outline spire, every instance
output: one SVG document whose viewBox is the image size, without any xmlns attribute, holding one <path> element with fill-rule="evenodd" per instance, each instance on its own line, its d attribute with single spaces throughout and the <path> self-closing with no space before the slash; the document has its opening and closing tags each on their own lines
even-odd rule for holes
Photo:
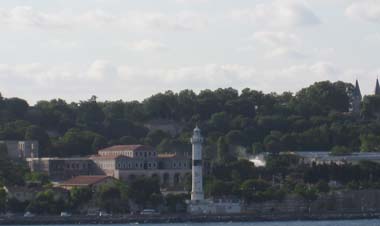
<svg viewBox="0 0 380 226">
<path fill-rule="evenodd" d="M 378 77 L 376 80 L 375 93 L 375 95 L 380 95 L 380 87 Z"/>
<path fill-rule="evenodd" d="M 359 98 L 361 101 L 362 97 L 358 81 L 357 79 L 355 85 L 353 92 L 353 96 Z"/>
<path fill-rule="evenodd" d="M 357 79 L 355 85 L 352 95 L 351 106 L 350 110 L 353 114 L 358 115 L 360 115 L 361 107 L 362 96 L 361 93 L 358 81 Z"/>
</svg>

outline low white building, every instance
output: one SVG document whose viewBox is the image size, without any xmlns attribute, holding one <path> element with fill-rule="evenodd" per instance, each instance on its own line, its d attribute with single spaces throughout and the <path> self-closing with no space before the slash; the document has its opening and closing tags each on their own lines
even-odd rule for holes
<svg viewBox="0 0 380 226">
<path fill-rule="evenodd" d="M 347 155 L 341 155 L 337 156 L 333 155 L 332 156 L 330 152 L 322 151 L 324 152 L 292 152 L 289 154 L 293 154 L 299 157 L 301 161 L 302 162 L 306 164 L 332 164 L 332 163 L 340 165 L 340 164 L 344 164 L 348 163 L 353 164 L 357 164 L 362 161 L 368 161 L 380 163 L 380 153 L 376 152 L 355 152 L 351 154 Z"/>
</svg>

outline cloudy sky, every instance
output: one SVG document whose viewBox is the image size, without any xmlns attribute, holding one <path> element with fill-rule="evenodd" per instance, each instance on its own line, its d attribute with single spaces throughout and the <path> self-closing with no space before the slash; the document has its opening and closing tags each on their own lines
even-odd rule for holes
<svg viewBox="0 0 380 226">
<path fill-rule="evenodd" d="M 141 100 L 153 94 L 167 90 L 177 91 L 188 88 L 198 91 L 207 88 L 232 87 L 239 89 L 247 87 L 268 92 L 296 91 L 317 81 L 325 80 L 353 82 L 355 78 L 359 78 L 363 93 L 369 94 L 373 91 L 375 79 L 380 73 L 380 0 L 188 0 L 0 0 L 0 92 L 7 97 L 17 96 L 26 99 L 32 104 L 41 99 L 63 98 L 69 101 L 84 100 L 95 94 L 101 100 Z"/>
</svg>

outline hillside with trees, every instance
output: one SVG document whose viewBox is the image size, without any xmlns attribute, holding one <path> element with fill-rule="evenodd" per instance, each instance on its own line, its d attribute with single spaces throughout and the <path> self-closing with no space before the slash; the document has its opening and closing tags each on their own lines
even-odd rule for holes
<svg viewBox="0 0 380 226">
<path fill-rule="evenodd" d="M 202 90 L 197 94 L 189 89 L 176 93 L 168 91 L 154 95 L 142 101 L 113 101 L 99 102 L 95 96 L 85 101 L 68 103 L 60 99 L 40 101 L 31 107 L 26 101 L 18 98 L 8 98 L 0 97 L 0 140 L 35 139 L 40 141 L 41 156 L 76 156 L 93 154 L 100 148 L 110 145 L 142 143 L 151 145 L 163 152 L 176 152 L 190 151 L 189 138 L 194 125 L 198 123 L 206 139 L 205 148 L 205 156 L 210 159 L 218 159 L 222 161 L 234 156 L 241 150 L 248 153 L 290 151 L 313 151 L 330 150 L 336 146 L 343 147 L 353 151 L 380 151 L 379 132 L 380 96 L 366 96 L 363 101 L 361 117 L 355 117 L 348 113 L 353 86 L 349 83 L 324 81 L 316 83 L 294 94 L 287 92 L 280 94 L 273 93 L 267 94 L 246 88 L 240 92 L 231 88 L 213 90 Z M 183 129 L 175 135 L 159 130 L 149 131 L 146 125 L 155 120 L 162 121 L 179 126 Z"/>
<path fill-rule="evenodd" d="M 40 142 L 41 156 L 80 156 L 94 154 L 101 148 L 117 144 L 146 144 L 156 147 L 159 152 L 191 152 L 189 140 L 194 126 L 198 124 L 205 138 L 204 149 L 204 158 L 207 165 L 204 185 L 206 196 L 236 196 L 248 203 L 282 199 L 289 194 L 295 194 L 306 200 L 314 200 L 320 195 L 328 192 L 332 189 L 380 189 L 380 164 L 363 162 L 357 165 L 300 165 L 296 156 L 275 154 L 281 151 L 330 151 L 335 155 L 349 154 L 354 151 L 380 151 L 380 96 L 366 96 L 363 101 L 360 116 L 355 116 L 349 113 L 353 85 L 345 83 L 324 81 L 316 83 L 294 94 L 286 92 L 281 94 L 272 93 L 268 94 L 246 88 L 240 92 L 232 88 L 202 91 L 197 94 L 189 89 L 176 93 L 169 91 L 151 96 L 143 101 L 113 101 L 99 102 L 94 95 L 88 100 L 77 103 L 68 103 L 60 99 L 40 101 L 32 107 L 23 99 L 0 97 L 0 140 L 13 140 L 34 139 Z M 60 199 L 55 200 L 44 175 L 30 174 L 24 165 L 7 159 L 6 148 L 0 146 L 0 183 L 22 185 L 31 181 L 47 183 L 45 191 L 40 193 L 34 201 L 23 207 L 37 212 L 43 209 L 51 209 L 58 212 L 67 208 L 78 209 L 90 201 L 105 209 L 115 212 L 129 212 L 127 204 L 130 200 L 142 207 L 155 207 L 164 202 L 168 211 L 177 211 L 176 206 L 180 205 L 182 212 L 186 195 L 182 196 L 171 195 L 163 197 L 160 192 L 158 182 L 141 178 L 130 184 L 119 183 L 113 187 L 106 187 L 94 193 L 83 190 L 73 190 L 70 195 L 70 200 L 64 204 Z M 245 160 L 238 160 L 240 155 L 270 151 L 266 167 L 255 167 L 253 163 Z M 172 126 L 181 129 L 174 133 L 168 130 L 149 130 L 152 123 L 158 121 L 164 123 L 165 128 Z M 9 200 L 5 202 L 4 191 L 0 189 L 0 210 L 13 205 Z M 333 188 L 328 184 L 331 180 L 337 182 L 341 187 Z M 53 205 L 42 209 L 41 205 Z"/>
</svg>

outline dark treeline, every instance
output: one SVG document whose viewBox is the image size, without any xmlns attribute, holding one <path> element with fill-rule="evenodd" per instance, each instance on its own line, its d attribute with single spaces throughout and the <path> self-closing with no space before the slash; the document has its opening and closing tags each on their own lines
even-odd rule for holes
<svg viewBox="0 0 380 226">
<path fill-rule="evenodd" d="M 303 89 L 294 95 L 288 92 L 280 94 L 273 93 L 267 94 L 246 88 L 240 92 L 232 88 L 212 90 L 204 90 L 197 94 L 190 90 L 184 90 L 178 93 L 170 91 L 154 95 L 141 102 L 108 101 L 99 103 L 94 96 L 88 100 L 77 103 L 67 103 L 63 100 L 40 101 L 32 107 L 26 101 L 18 98 L 0 98 L 0 140 L 35 139 L 40 141 L 41 156 L 63 156 L 86 155 L 94 153 L 100 148 L 108 145 L 142 143 L 154 146 L 160 151 L 190 151 L 188 140 L 196 122 L 201 127 L 203 135 L 206 137 L 205 154 L 208 158 L 229 158 L 231 152 L 242 150 L 252 152 L 271 151 L 269 152 L 303 150 L 307 151 L 339 149 L 354 151 L 380 151 L 380 124 L 378 120 L 380 109 L 380 96 L 367 96 L 363 99 L 361 116 L 357 117 L 348 113 L 353 86 L 347 83 L 323 81 Z M 181 133 L 174 135 L 159 130 L 151 132 L 143 125 L 153 120 L 163 120 L 173 125 L 183 128 Z"/>
<path fill-rule="evenodd" d="M 236 196 L 249 203 L 283 199 L 286 195 L 296 194 L 307 200 L 315 200 L 318 195 L 337 189 L 361 189 L 370 188 L 379 189 L 380 165 L 375 163 L 363 162 L 357 165 L 301 165 L 295 155 L 274 155 L 280 151 L 330 151 L 334 154 L 345 154 L 355 151 L 380 151 L 380 96 L 366 96 L 363 101 L 360 116 L 349 113 L 353 85 L 341 82 L 333 83 L 326 81 L 317 83 L 294 94 L 286 92 L 280 95 L 275 93 L 267 94 L 246 88 L 240 92 L 231 88 L 212 90 L 204 90 L 197 94 L 190 90 L 186 90 L 176 93 L 169 91 L 152 96 L 141 102 L 136 101 L 128 102 L 119 101 L 109 102 L 98 102 L 95 96 L 88 100 L 77 103 L 67 103 L 62 100 L 41 101 L 30 107 L 26 101 L 18 98 L 0 98 L 0 139 L 35 139 L 40 141 L 41 156 L 69 156 L 94 154 L 98 149 L 109 145 L 142 143 L 154 146 L 161 152 L 191 152 L 189 141 L 195 123 L 199 125 L 205 138 L 204 151 L 207 166 L 204 181 L 206 196 Z M 163 204 L 168 212 L 183 211 L 184 201 L 188 196 L 170 195 L 164 198 L 159 190 L 158 182 L 148 178 L 142 178 L 130 184 L 119 183 L 112 187 L 107 187 L 95 192 L 89 192 L 85 190 L 73 190 L 68 200 L 54 198 L 46 175 L 30 173 L 24 163 L 11 161 L 7 156 L 5 147 L 0 145 L 0 184 L 13 184 L 24 185 L 34 181 L 45 184 L 46 189 L 29 203 L 22 204 L 6 199 L 5 191 L 0 188 L 0 212 L 6 209 L 22 211 L 29 210 L 39 213 L 43 210 L 53 210 L 48 213 L 57 213 L 66 209 L 78 211 L 89 202 L 94 202 L 103 209 L 113 212 L 129 212 L 127 203 L 132 201 L 142 207 L 157 207 Z M 274 153 L 268 156 L 266 167 L 255 167 L 253 163 L 246 160 L 238 160 L 239 155 L 249 153 L 259 153 L 266 151 Z M 183 129 L 174 135 L 161 130 L 151 131 L 146 126 L 156 121 Z M 189 177 L 184 188 L 189 191 Z M 337 187 L 329 182 L 337 182 Z"/>
</svg>

